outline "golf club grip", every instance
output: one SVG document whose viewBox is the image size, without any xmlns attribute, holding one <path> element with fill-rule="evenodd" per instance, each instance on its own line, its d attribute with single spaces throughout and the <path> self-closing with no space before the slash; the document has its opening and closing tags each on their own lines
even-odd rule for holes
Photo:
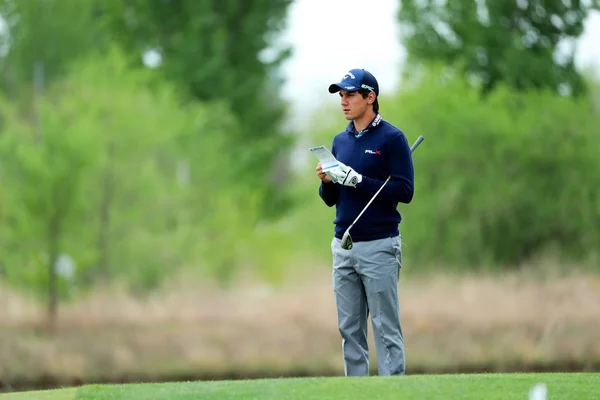
<svg viewBox="0 0 600 400">
<path fill-rule="evenodd" d="M 389 181 L 391 177 L 392 176 L 388 176 L 388 177 L 382 185 L 378 190 L 373 196 L 360 213 L 352 223 L 349 227 L 348 230 L 350 230 L 377 196 Z M 421 135 L 420 135 L 415 142 L 411 147 L 411 153 L 415 150 L 424 139 L 425 138 Z"/>
<path fill-rule="evenodd" d="M 424 139 L 425 138 L 421 135 L 420 135 L 415 142 L 411 147 L 411 153 L 414 152 L 414 151 Z"/>
</svg>

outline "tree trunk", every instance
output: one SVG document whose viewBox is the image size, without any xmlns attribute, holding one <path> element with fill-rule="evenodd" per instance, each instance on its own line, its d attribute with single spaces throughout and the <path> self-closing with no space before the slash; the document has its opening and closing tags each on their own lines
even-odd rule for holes
<svg viewBox="0 0 600 400">
<path fill-rule="evenodd" d="M 56 328 L 56 323 L 58 311 L 58 279 L 56 267 L 56 263 L 58 258 L 59 246 L 60 222 L 59 214 L 57 213 L 51 218 L 48 232 L 49 236 L 48 240 L 49 262 L 48 311 L 47 330 L 48 328 L 49 333 L 54 333 Z"/>
<path fill-rule="evenodd" d="M 106 171 L 104 177 L 102 199 L 100 206 L 100 217 L 98 243 L 99 261 L 99 268 L 102 281 L 107 284 L 110 279 L 110 245 L 109 241 L 110 235 L 111 208 L 114 190 L 114 183 L 111 165 L 114 153 L 114 145 L 112 142 L 107 145 L 107 153 L 108 155 Z"/>
</svg>

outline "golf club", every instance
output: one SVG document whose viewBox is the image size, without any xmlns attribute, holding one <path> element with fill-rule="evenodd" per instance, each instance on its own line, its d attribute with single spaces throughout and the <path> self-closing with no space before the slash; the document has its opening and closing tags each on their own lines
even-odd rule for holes
<svg viewBox="0 0 600 400">
<path fill-rule="evenodd" d="M 388 177 L 382 185 L 380 189 L 376 192 L 360 213 L 344 233 L 341 242 L 341 247 L 346 250 L 350 250 L 353 246 L 353 242 L 350 233 L 351 229 L 359 219 L 365 211 L 374 200 L 390 179 L 392 176 L 388 176 Z M 420 135 L 410 149 L 412 154 L 419 145 L 425 138 L 421 135 Z"/>
</svg>

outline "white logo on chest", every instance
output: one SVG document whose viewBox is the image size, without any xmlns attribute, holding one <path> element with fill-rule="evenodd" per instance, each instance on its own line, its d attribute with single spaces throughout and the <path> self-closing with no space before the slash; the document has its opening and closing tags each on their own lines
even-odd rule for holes
<svg viewBox="0 0 600 400">
<path fill-rule="evenodd" d="M 366 155 L 367 154 L 380 155 L 381 153 L 381 151 L 379 150 L 372 150 L 366 149 L 368 150 L 365 150 Z"/>
</svg>

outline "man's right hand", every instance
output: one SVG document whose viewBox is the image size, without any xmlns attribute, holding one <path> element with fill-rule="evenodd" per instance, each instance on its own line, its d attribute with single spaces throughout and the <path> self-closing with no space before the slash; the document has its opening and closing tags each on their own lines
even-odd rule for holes
<svg viewBox="0 0 600 400">
<path fill-rule="evenodd" d="M 325 183 L 330 183 L 333 181 L 332 180 L 327 174 L 322 171 L 322 168 L 321 163 L 318 163 L 316 169 L 316 173 L 319 179 Z"/>
</svg>

